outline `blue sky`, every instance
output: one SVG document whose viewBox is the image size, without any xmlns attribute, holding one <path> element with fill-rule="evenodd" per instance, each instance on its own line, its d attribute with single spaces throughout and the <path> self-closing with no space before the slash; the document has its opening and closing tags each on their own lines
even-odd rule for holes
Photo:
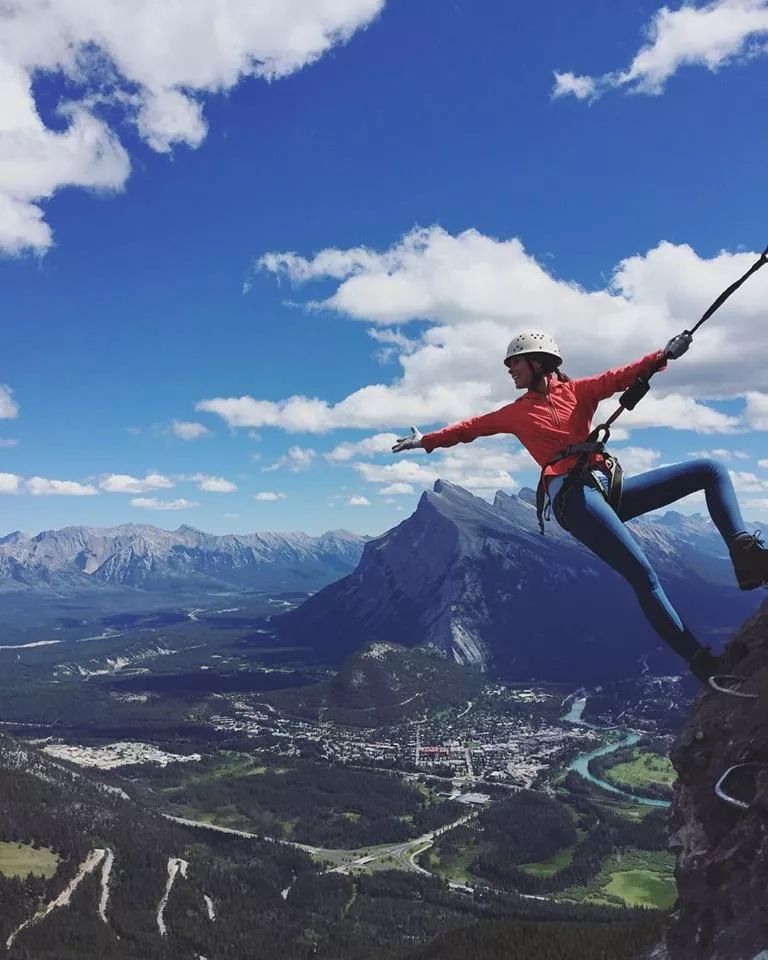
<svg viewBox="0 0 768 960">
<path fill-rule="evenodd" d="M 375 535 L 403 519 L 438 475 L 485 495 L 536 483 L 537 470 L 512 437 L 491 438 L 443 453 L 391 456 L 388 446 L 413 423 L 425 430 L 500 406 L 517 396 L 501 365 L 508 338 L 525 327 L 552 330 L 572 377 L 640 358 L 691 323 L 768 241 L 764 168 L 768 2 L 727 0 L 662 11 L 657 3 L 515 4 L 489 0 L 326 0 L 309 14 L 297 0 L 229 0 L 213 22 L 209 3 L 191 3 L 181 30 L 170 2 L 103 5 L 104 23 L 96 30 L 83 4 L 58 4 L 43 47 L 37 4 L 13 0 L 6 40 L 0 43 L 0 309 L 5 320 L 0 408 L 0 532 L 136 522 L 224 531 L 350 529 Z M 728 459 L 747 518 L 768 519 L 768 350 L 765 270 L 703 329 L 688 355 L 657 378 L 654 396 L 622 419 L 614 447 L 630 473 L 706 452 Z M 704 502 L 693 496 L 680 509 L 700 512 Z"/>
</svg>

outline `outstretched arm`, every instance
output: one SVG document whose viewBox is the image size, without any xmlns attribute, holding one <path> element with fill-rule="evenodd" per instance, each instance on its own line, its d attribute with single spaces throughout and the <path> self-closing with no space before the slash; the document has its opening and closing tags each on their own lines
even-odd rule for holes
<svg viewBox="0 0 768 960">
<path fill-rule="evenodd" d="M 577 380 L 575 386 L 580 397 L 584 397 L 596 407 L 601 400 L 606 399 L 619 391 L 626 390 L 639 377 L 652 371 L 665 369 L 668 360 L 680 358 L 689 348 L 693 338 L 687 330 L 669 340 L 663 350 L 659 350 L 629 365 L 612 369 L 598 375 Z"/>
<path fill-rule="evenodd" d="M 503 433 L 515 434 L 519 415 L 519 407 L 512 403 L 496 411 L 486 414 L 469 418 L 447 426 L 439 430 L 426 434 L 422 438 L 421 445 L 428 453 L 437 448 L 450 447 L 459 443 L 466 443 L 482 436 L 487 436 Z"/>
<path fill-rule="evenodd" d="M 637 377 L 649 372 L 659 360 L 664 359 L 663 370 L 666 365 L 666 355 L 664 350 L 658 350 L 630 364 L 608 370 L 600 374 L 575 380 L 574 385 L 579 397 L 584 399 L 595 408 L 600 401 L 608 398 L 617 392 L 625 390 L 634 382 Z"/>
</svg>

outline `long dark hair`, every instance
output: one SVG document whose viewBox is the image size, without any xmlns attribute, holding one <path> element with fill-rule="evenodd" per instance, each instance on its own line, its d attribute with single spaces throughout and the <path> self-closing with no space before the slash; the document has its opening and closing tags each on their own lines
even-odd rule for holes
<svg viewBox="0 0 768 960">
<path fill-rule="evenodd" d="M 538 385 L 539 379 L 548 373 L 554 373 L 559 382 L 568 382 L 572 379 L 559 368 L 560 361 L 551 355 L 544 353 L 533 353 L 526 356 L 529 361 L 536 361 L 541 365 L 541 369 L 535 377 L 534 386 Z"/>
</svg>

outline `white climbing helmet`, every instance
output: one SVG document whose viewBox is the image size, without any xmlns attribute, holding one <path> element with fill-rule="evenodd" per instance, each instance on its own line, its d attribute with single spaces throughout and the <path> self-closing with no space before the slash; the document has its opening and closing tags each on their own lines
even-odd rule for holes
<svg viewBox="0 0 768 960">
<path fill-rule="evenodd" d="M 508 346 L 504 363 L 508 366 L 508 362 L 512 357 L 535 353 L 547 354 L 556 360 L 558 365 L 563 361 L 556 342 L 550 335 L 542 331 L 526 331 L 516 335 L 510 342 Z"/>
</svg>

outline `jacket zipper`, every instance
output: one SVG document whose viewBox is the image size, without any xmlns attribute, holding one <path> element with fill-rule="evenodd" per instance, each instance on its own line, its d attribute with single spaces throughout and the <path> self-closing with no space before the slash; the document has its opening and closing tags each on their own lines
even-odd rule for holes
<svg viewBox="0 0 768 960">
<path fill-rule="evenodd" d="M 560 424 L 560 420 L 556 410 L 552 402 L 549 394 L 549 390 L 547 390 L 546 398 L 556 424 L 559 428 Z"/>
</svg>

